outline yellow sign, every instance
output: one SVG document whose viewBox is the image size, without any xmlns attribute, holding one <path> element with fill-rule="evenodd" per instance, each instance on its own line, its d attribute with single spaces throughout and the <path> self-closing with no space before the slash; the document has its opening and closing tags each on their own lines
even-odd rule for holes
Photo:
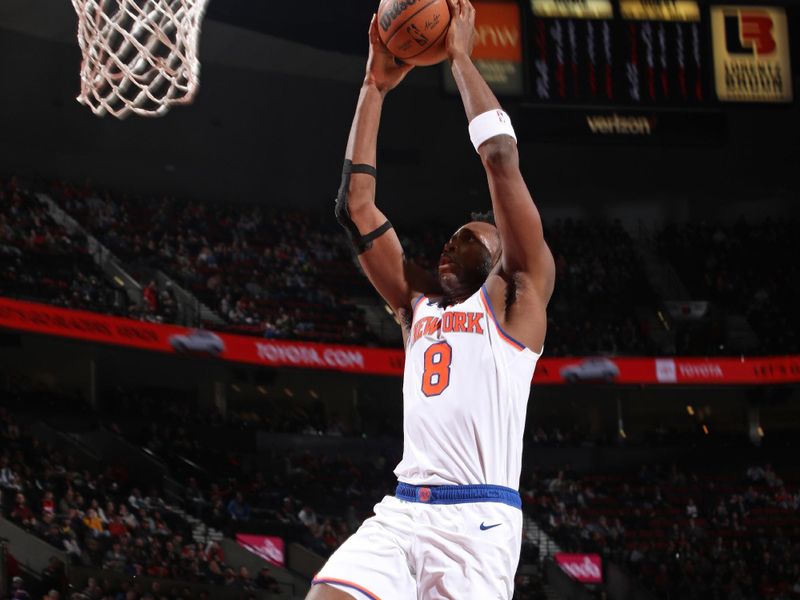
<svg viewBox="0 0 800 600">
<path fill-rule="evenodd" d="M 613 19 L 613 8 L 610 0 L 531 0 L 531 5 L 533 14 L 539 17 L 558 18 Z"/>
<path fill-rule="evenodd" d="M 620 9 L 621 15 L 624 19 L 633 20 L 674 21 L 700 21 L 700 9 L 698 3 L 694 0 L 620 0 Z"/>
<path fill-rule="evenodd" d="M 792 100 L 792 87 L 788 30 L 784 8 L 757 6 L 711 6 L 711 13 L 716 91 L 719 99 L 723 101 L 748 102 L 788 102 Z"/>
</svg>

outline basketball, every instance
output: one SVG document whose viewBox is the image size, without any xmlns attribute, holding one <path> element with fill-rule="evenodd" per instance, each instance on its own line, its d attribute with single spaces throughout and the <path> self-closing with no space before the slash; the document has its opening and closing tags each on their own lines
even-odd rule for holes
<svg viewBox="0 0 800 600">
<path fill-rule="evenodd" d="M 436 64 L 446 59 L 446 34 L 450 20 L 450 15 L 447 0 L 381 0 L 377 14 L 380 37 L 391 53 L 396 57 L 406 63 L 418 66 L 427 66 Z"/>
</svg>

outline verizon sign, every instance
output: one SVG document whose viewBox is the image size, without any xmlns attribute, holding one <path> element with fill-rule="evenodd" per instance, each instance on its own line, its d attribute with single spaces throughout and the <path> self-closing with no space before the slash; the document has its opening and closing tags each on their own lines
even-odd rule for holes
<svg viewBox="0 0 800 600">
<path fill-rule="evenodd" d="M 586 115 L 586 122 L 591 133 L 595 135 L 618 135 L 641 136 L 651 136 L 657 122 L 655 116 L 627 116 L 614 113 L 610 115 Z"/>
<path fill-rule="evenodd" d="M 554 556 L 556 562 L 564 572 L 577 581 L 590 584 L 602 583 L 602 564 L 600 555 L 594 554 L 578 554 L 556 553 Z"/>
</svg>

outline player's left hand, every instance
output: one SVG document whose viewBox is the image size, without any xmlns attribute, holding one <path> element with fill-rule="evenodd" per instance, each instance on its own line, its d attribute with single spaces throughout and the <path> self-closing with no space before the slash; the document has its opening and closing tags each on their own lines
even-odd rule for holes
<svg viewBox="0 0 800 600">
<path fill-rule="evenodd" d="M 459 55 L 471 56 L 476 34 L 475 27 L 475 9 L 469 0 L 448 0 L 451 17 L 449 28 L 447 34 L 446 43 L 448 58 L 452 60 Z"/>
<path fill-rule="evenodd" d="M 414 66 L 398 61 L 389 51 L 379 36 L 377 17 L 373 15 L 369 31 L 370 48 L 365 79 L 365 83 L 374 84 L 383 95 L 398 85 Z"/>
</svg>

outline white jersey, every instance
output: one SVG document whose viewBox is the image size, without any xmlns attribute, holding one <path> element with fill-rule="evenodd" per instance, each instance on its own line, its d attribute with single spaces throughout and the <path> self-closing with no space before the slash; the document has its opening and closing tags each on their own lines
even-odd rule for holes
<svg viewBox="0 0 800 600">
<path fill-rule="evenodd" d="M 489 484 L 518 489 L 521 469 L 523 433 L 532 377 L 539 356 L 504 332 L 497 322 L 484 287 L 463 302 L 443 309 L 423 297 L 414 304 L 412 326 L 407 340 L 403 387 L 404 403 L 404 456 L 394 471 L 399 481 L 415 485 L 450 485 Z"/>
</svg>

